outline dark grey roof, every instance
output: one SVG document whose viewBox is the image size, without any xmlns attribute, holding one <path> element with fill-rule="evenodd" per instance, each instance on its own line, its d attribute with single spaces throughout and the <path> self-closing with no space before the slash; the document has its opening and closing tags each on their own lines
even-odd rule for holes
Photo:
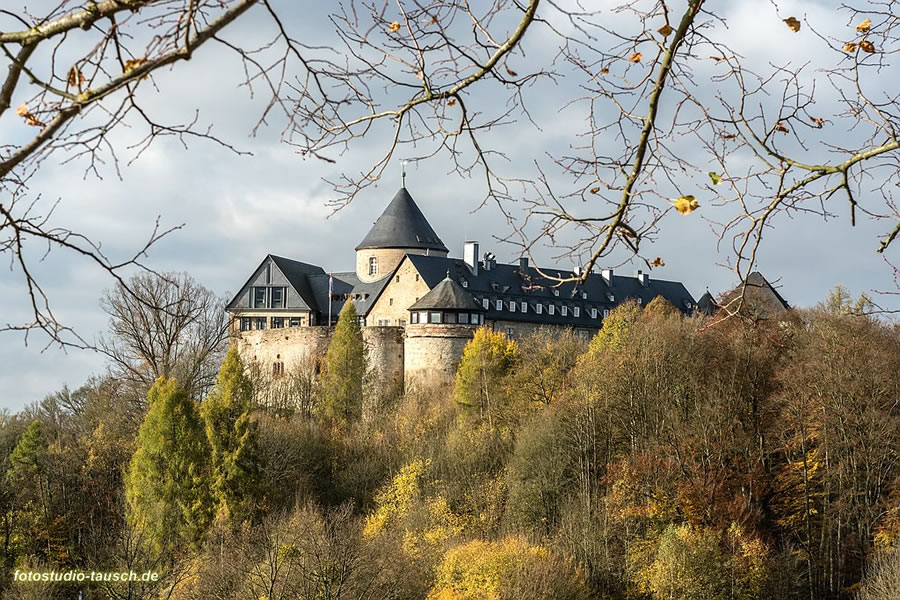
<svg viewBox="0 0 900 600">
<path fill-rule="evenodd" d="M 401 188 L 356 249 L 383 248 L 429 249 L 444 252 L 448 251 L 406 189 Z"/>
<path fill-rule="evenodd" d="M 719 308 L 709 291 L 707 290 L 697 302 L 697 310 L 700 314 L 711 315 Z"/>
<path fill-rule="evenodd" d="M 746 281 L 730 291 L 722 295 L 719 306 L 727 306 L 737 299 L 743 288 L 744 294 L 744 304 L 742 310 L 752 315 L 765 318 L 772 317 L 789 310 L 790 306 L 787 302 L 760 272 L 756 271 L 747 276 Z"/>
<path fill-rule="evenodd" d="M 324 273 L 324 270 L 318 266 L 274 255 L 270 255 L 271 259 L 282 272 L 306 304 L 308 308 L 312 311 L 318 310 L 318 306 L 309 282 L 309 276 Z"/>
<path fill-rule="evenodd" d="M 489 270 L 480 269 L 477 278 L 463 260 L 436 256 L 408 255 L 409 259 L 422 276 L 429 288 L 434 288 L 447 274 L 479 303 L 488 298 L 489 304 L 485 318 L 491 320 L 504 320 L 590 327 L 599 327 L 603 310 L 613 308 L 629 298 L 640 299 L 644 307 L 655 297 L 661 295 L 683 313 L 690 313 L 696 303 L 682 283 L 651 278 L 643 285 L 634 277 L 613 275 L 610 287 L 600 274 L 592 274 L 584 285 L 566 283 L 557 288 L 542 287 L 548 284 L 534 268 L 521 269 L 519 265 L 497 264 Z M 508 302 L 528 302 L 527 312 L 509 311 Z M 545 308 L 540 315 L 534 310 L 537 303 L 544 305 L 552 304 L 557 307 L 552 316 Z M 574 273 L 553 269 L 542 269 L 545 273 L 567 277 Z M 503 310 L 496 310 L 496 300 L 505 300 Z M 591 318 L 591 308 L 597 308 L 598 318 Z M 561 314 L 561 306 L 569 307 L 566 317 Z M 572 308 L 580 307 L 580 315 L 575 318 Z"/>
<path fill-rule="evenodd" d="M 474 298 L 458 283 L 448 277 L 446 277 L 418 301 L 408 308 L 412 310 L 439 310 L 484 311 L 483 307 L 475 302 Z"/>
<path fill-rule="evenodd" d="M 331 310 L 334 317 L 338 316 L 347 298 L 353 300 L 357 313 L 361 316 L 366 316 L 371 309 L 381 292 L 391 278 L 387 276 L 371 283 L 365 283 L 360 281 L 355 272 L 339 272 L 333 274 L 333 293 L 331 301 Z M 328 286 L 329 274 L 323 272 L 322 274 L 310 276 L 309 281 L 318 306 L 320 307 L 320 313 L 327 321 L 328 307 Z"/>
</svg>

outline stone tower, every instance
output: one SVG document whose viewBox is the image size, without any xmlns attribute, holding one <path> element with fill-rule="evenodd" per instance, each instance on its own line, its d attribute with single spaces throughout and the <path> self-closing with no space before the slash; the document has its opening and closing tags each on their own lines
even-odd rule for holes
<svg viewBox="0 0 900 600">
<path fill-rule="evenodd" d="M 406 328 L 406 338 L 404 356 L 404 373 L 405 387 L 408 391 L 418 384 L 450 383 L 454 380 L 456 369 L 465 347 L 474 334 L 475 329 L 484 323 L 484 309 L 453 279 L 448 276 L 409 308 L 410 314 L 409 324 Z"/>
<path fill-rule="evenodd" d="M 362 282 L 369 283 L 380 279 L 390 274 L 407 254 L 433 255 L 447 257 L 448 251 L 404 186 L 397 193 L 362 241 L 356 248 L 356 274 Z"/>
</svg>

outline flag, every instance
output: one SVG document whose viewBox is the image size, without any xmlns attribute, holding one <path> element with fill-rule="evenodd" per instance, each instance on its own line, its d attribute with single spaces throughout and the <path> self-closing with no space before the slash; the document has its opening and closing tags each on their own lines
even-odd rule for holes
<svg viewBox="0 0 900 600">
<path fill-rule="evenodd" d="M 333 295 L 333 273 L 329 273 L 329 289 L 328 287 L 329 292 L 329 296 Z"/>
</svg>

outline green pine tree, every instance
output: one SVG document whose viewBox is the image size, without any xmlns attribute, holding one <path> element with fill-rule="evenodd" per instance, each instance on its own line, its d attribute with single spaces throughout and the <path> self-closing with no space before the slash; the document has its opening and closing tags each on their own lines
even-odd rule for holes
<svg viewBox="0 0 900 600">
<path fill-rule="evenodd" d="M 357 313 L 352 302 L 348 300 L 342 309 L 330 344 L 325 359 L 325 365 L 323 377 L 324 414 L 331 418 L 348 421 L 360 418 L 362 406 L 363 386 L 367 370 L 367 353 L 361 330 Z"/>
<path fill-rule="evenodd" d="M 213 493 L 217 505 L 235 525 L 254 518 L 259 514 L 259 502 L 262 496 L 260 457 L 256 424 L 251 418 L 252 404 L 252 393 L 251 384 L 244 371 L 244 366 L 236 349 L 232 347 L 228 352 L 219 371 L 216 386 L 201 406 L 201 413 L 205 422 L 207 438 L 211 449 Z"/>
<path fill-rule="evenodd" d="M 210 489 L 209 459 L 210 451 L 205 432 L 194 403 L 173 379 L 159 378 L 148 393 L 149 409 L 138 433 L 135 452 L 126 475 L 126 495 L 130 522 L 146 534 L 157 552 L 169 553 L 186 545 L 197 545 L 213 519 L 213 499 Z"/>
</svg>

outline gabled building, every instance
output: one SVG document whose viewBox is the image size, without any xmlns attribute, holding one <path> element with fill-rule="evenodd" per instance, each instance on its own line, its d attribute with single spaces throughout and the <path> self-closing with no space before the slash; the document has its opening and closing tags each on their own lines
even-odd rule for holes
<svg viewBox="0 0 900 600">
<path fill-rule="evenodd" d="M 554 284 L 544 279 L 525 257 L 512 264 L 498 263 L 491 252 L 480 256 L 478 241 L 465 241 L 462 258 L 453 258 L 405 187 L 400 189 L 356 249 L 356 271 L 328 273 L 322 267 L 273 255 L 266 256 L 227 307 L 233 333 L 243 351 L 258 361 L 287 361 L 289 366 L 299 356 L 320 351 L 329 331 L 323 325 L 334 324 L 345 302 L 353 301 L 369 339 L 394 340 L 376 352 L 395 365 L 398 353 L 406 371 L 452 373 L 467 339 L 481 324 L 517 337 L 543 327 L 573 329 L 587 338 L 602 327 L 603 320 L 615 306 L 631 298 L 644 306 L 659 295 L 686 314 L 694 311 L 696 302 L 680 282 L 658 280 L 639 270 L 635 276 L 617 275 L 610 269 L 590 274 L 584 283 Z M 573 277 L 576 272 L 543 268 L 543 272 L 562 278 Z M 406 356 L 409 345 L 415 346 L 413 360 Z M 392 328 L 396 335 L 387 335 L 384 328 Z M 283 363 L 272 372 L 285 369 Z"/>
</svg>

